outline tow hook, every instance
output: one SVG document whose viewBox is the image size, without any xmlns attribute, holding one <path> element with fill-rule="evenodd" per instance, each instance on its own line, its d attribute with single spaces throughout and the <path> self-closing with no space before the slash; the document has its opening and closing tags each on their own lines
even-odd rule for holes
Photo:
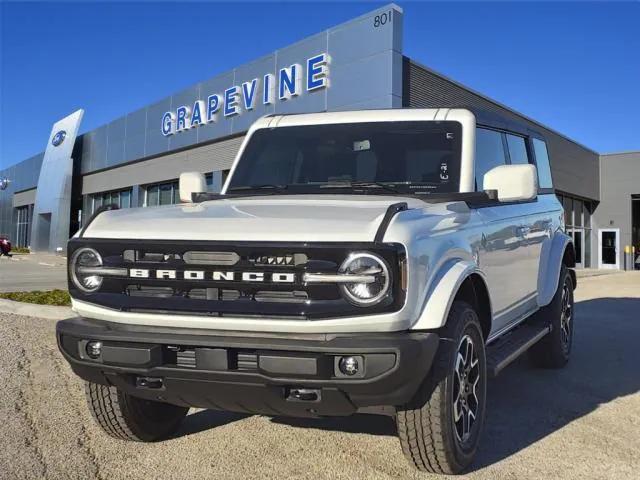
<svg viewBox="0 0 640 480">
<path fill-rule="evenodd" d="M 163 379 L 159 377 L 136 377 L 136 385 L 138 388 L 159 389 L 163 387 Z"/>
<path fill-rule="evenodd" d="M 319 389 L 292 388 L 291 388 L 288 395 L 287 400 L 293 401 L 310 402 L 318 402 L 321 398 L 321 394 Z"/>
</svg>

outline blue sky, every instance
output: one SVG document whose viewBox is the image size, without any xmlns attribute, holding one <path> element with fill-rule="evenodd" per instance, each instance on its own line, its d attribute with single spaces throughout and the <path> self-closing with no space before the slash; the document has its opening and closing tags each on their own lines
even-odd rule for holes
<svg viewBox="0 0 640 480">
<path fill-rule="evenodd" d="M 255 3 L 230 4 L 209 2 L 155 3 L 16 3 L 0 1 L 0 169 L 43 151 L 53 122 L 80 107 L 86 110 L 81 131 L 86 131 L 200 81 L 387 3 Z M 599 152 L 640 150 L 640 2 L 455 3 L 398 2 L 405 12 L 404 54 L 557 130 Z"/>
</svg>

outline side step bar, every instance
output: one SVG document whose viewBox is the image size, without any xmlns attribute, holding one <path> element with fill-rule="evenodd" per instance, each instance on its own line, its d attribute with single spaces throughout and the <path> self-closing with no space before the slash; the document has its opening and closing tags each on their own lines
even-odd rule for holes
<svg viewBox="0 0 640 480">
<path fill-rule="evenodd" d="M 528 350 L 532 346 L 539 341 L 550 332 L 550 325 L 526 324 L 517 328 L 512 332 L 488 347 L 487 352 L 487 371 L 490 378 L 495 377 L 502 370 Z"/>
</svg>

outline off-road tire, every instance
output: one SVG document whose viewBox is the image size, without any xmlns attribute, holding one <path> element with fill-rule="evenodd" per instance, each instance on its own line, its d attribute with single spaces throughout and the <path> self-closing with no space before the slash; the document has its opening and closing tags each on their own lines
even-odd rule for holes
<svg viewBox="0 0 640 480">
<path fill-rule="evenodd" d="M 539 310 L 535 317 L 550 324 L 552 330 L 529 350 L 529 357 L 534 365 L 541 368 L 556 369 L 564 367 L 569 360 L 573 341 L 574 319 L 574 286 L 572 277 L 568 269 L 563 265 L 561 271 L 557 289 L 550 304 Z M 563 294 L 568 296 L 569 316 L 568 321 L 562 316 L 567 314 Z"/>
<path fill-rule="evenodd" d="M 189 409 L 187 408 L 159 402 L 141 399 L 127 394 L 114 387 L 89 382 L 85 382 L 85 392 L 88 406 L 96 422 L 106 433 L 118 439 L 143 442 L 151 442 L 165 439 L 177 430 Z"/>
<path fill-rule="evenodd" d="M 431 371 L 418 392 L 409 404 L 398 407 L 396 417 L 399 440 L 404 454 L 411 464 L 420 470 L 440 474 L 453 474 L 460 473 L 471 463 L 478 447 L 486 410 L 486 366 L 485 345 L 481 327 L 477 313 L 472 306 L 465 302 L 454 301 L 449 314 L 442 341 Z M 460 385 L 459 377 L 455 378 L 458 353 L 458 349 L 467 337 L 473 340 L 473 346 L 477 352 L 479 382 L 476 389 L 478 408 L 476 418 L 470 429 L 470 436 L 462 443 L 456 431 L 454 420 L 454 404 L 456 384 Z"/>
</svg>

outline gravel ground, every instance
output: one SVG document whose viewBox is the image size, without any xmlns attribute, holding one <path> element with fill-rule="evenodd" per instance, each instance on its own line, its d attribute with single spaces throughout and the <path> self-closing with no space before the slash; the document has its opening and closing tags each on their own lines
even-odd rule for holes
<svg viewBox="0 0 640 480">
<path fill-rule="evenodd" d="M 174 439 L 154 444 L 140 444 L 115 440 L 102 433 L 94 424 L 85 406 L 82 383 L 73 375 L 55 347 L 54 321 L 0 313 L 0 434 L 0 478 L 99 478 L 106 479 L 135 478 L 430 478 L 411 469 L 402 456 L 391 419 L 362 415 L 338 420 L 296 420 L 231 414 L 211 411 L 192 411 Z M 467 477 L 493 479 L 536 479 L 540 478 L 637 479 L 640 468 L 640 378 L 637 367 L 640 327 L 640 274 L 629 273 L 581 279 L 577 297 L 577 329 L 572 360 L 564 371 L 533 370 L 524 359 L 509 367 L 499 378 L 489 383 L 489 412 L 481 452 Z"/>
</svg>

